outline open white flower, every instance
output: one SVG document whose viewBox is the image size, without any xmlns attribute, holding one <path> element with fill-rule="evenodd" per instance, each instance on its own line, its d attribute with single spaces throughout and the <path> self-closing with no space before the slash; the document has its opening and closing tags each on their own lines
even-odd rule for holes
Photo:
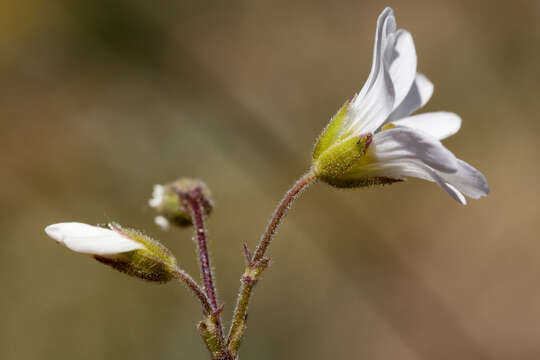
<svg viewBox="0 0 540 360">
<path fill-rule="evenodd" d="M 67 222 L 50 225 L 45 228 L 47 235 L 73 251 L 89 255 L 109 256 L 145 248 L 142 244 L 116 231 L 104 228 L 76 222 Z"/>
<path fill-rule="evenodd" d="M 465 195 L 475 199 L 488 194 L 489 188 L 483 175 L 473 167 L 458 159 L 442 145 L 441 140 L 456 133 L 461 125 L 461 118 L 454 113 L 438 112 L 410 116 L 429 100 L 433 92 L 433 84 L 424 76 L 417 72 L 417 58 L 412 36 L 404 29 L 396 30 L 396 24 L 392 9 L 386 8 L 378 18 L 372 67 L 367 81 L 359 93 L 343 106 L 333 118 L 317 142 L 313 155 L 313 171 L 318 178 L 336 187 L 355 187 L 364 185 L 392 183 L 408 177 L 414 177 L 436 182 L 454 198 L 462 204 L 466 204 Z"/>
</svg>

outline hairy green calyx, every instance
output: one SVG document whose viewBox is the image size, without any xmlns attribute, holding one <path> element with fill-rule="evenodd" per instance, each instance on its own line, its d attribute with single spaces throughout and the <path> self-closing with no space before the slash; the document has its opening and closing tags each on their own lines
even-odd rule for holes
<svg viewBox="0 0 540 360">
<path fill-rule="evenodd" d="M 132 276 L 140 278 L 145 280 L 164 283 L 174 278 L 176 272 L 177 264 L 176 260 L 172 253 L 160 243 L 136 230 L 125 228 L 116 223 L 110 223 L 109 227 L 113 230 L 143 245 L 145 248 L 118 254 L 111 256 L 106 256 L 94 255 L 93 257 L 98 261 L 112 267 L 117 270 Z"/>
</svg>

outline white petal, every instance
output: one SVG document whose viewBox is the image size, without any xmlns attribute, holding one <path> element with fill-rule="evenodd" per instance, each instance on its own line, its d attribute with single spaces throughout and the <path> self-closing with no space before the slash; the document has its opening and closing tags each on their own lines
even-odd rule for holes
<svg viewBox="0 0 540 360">
<path fill-rule="evenodd" d="M 354 169 L 354 173 L 349 174 L 350 178 L 379 176 L 397 179 L 402 179 L 406 177 L 414 177 L 430 181 L 435 182 L 457 201 L 464 205 L 467 203 L 464 195 L 469 197 L 475 199 L 485 196 L 489 193 L 489 187 L 485 178 L 478 170 L 461 160 L 457 159 L 458 170 L 451 173 L 433 169 L 421 160 L 412 158 L 398 158 L 389 160 L 381 161 L 372 156 L 373 161 Z"/>
<path fill-rule="evenodd" d="M 464 195 L 460 192 L 452 185 L 448 183 L 445 183 L 446 187 L 444 187 L 447 192 L 457 201 L 464 205 L 467 205 L 467 201 Z"/>
<path fill-rule="evenodd" d="M 393 110 L 397 108 L 402 102 L 410 91 L 416 76 L 417 60 L 413 39 L 410 33 L 406 30 L 400 29 L 396 34 L 394 44 L 387 49 L 386 48 L 385 59 L 389 65 L 389 73 L 394 87 L 395 95 Z"/>
<path fill-rule="evenodd" d="M 383 131 L 375 134 L 373 138 L 373 143 L 369 146 L 368 152 L 376 161 L 381 163 L 398 160 L 412 159 L 416 159 L 437 170 L 450 173 L 456 171 L 458 166 L 457 160 L 453 154 L 447 149 L 435 138 L 424 132 L 404 127 L 397 127 L 392 129 Z"/>
<path fill-rule="evenodd" d="M 447 193 L 451 196 L 457 201 L 461 203 L 463 205 L 467 205 L 467 201 L 464 195 L 459 191 L 452 185 L 450 183 L 446 183 L 442 184 L 439 183 L 442 188 L 447 191 Z"/>
<path fill-rule="evenodd" d="M 396 179 L 402 179 L 408 177 L 413 177 L 438 183 L 438 185 L 457 201 L 464 205 L 467 203 L 465 198 L 461 192 L 453 185 L 447 182 L 446 180 L 441 174 L 419 160 L 417 159 L 402 159 L 398 160 L 393 160 L 382 163 L 377 163 L 367 166 L 359 171 L 357 175 L 370 176 L 381 176 Z"/>
<path fill-rule="evenodd" d="M 112 230 L 102 228 L 81 223 L 72 222 L 61 223 L 50 225 L 45 228 L 47 235 L 72 250 L 80 253 L 92 255 L 112 255 L 144 248 L 143 245 L 120 234 Z"/>
<path fill-rule="evenodd" d="M 381 67 L 380 72 L 372 88 L 366 94 L 363 98 L 356 96 L 352 101 L 349 107 L 347 116 L 351 119 L 351 124 L 345 133 L 358 135 L 364 133 L 372 133 L 382 124 L 391 112 L 394 100 L 394 93 L 391 80 L 385 67 Z"/>
<path fill-rule="evenodd" d="M 381 13 L 378 18 L 376 28 L 372 66 L 370 73 L 366 82 L 364 86 L 358 95 L 363 96 L 372 86 L 379 71 L 382 62 L 381 61 L 383 50 L 383 42 L 387 35 L 386 32 L 389 31 L 395 31 L 395 20 L 392 8 L 386 7 Z"/>
<path fill-rule="evenodd" d="M 397 179 L 408 177 L 415 177 L 438 183 L 441 187 L 457 201 L 461 203 L 467 204 L 464 195 L 476 199 L 489 193 L 489 188 L 485 177 L 476 169 L 463 161 L 458 159 L 436 139 L 425 132 L 405 127 L 398 127 L 376 133 L 366 155 L 365 159 L 352 167 L 348 175 L 351 179 L 375 177 L 379 176 Z"/>
<path fill-rule="evenodd" d="M 458 132 L 461 126 L 461 118 L 456 114 L 448 112 L 434 112 L 430 113 L 426 113 L 412 116 L 391 122 L 393 124 L 397 126 L 401 126 L 410 128 L 420 130 L 440 140 L 444 139 Z"/>
<path fill-rule="evenodd" d="M 405 170 L 403 163 L 398 171 L 395 165 L 393 171 L 396 172 L 402 171 L 403 176 L 410 176 L 436 182 L 450 195 L 457 201 L 464 205 L 468 204 L 464 195 L 469 197 L 475 199 L 485 196 L 489 193 L 489 188 L 485 177 L 477 170 L 462 160 L 458 159 L 459 166 L 457 171 L 453 173 L 446 173 L 434 170 L 427 166 L 419 163 L 408 163 Z"/>
<path fill-rule="evenodd" d="M 440 176 L 440 174 L 426 166 L 426 172 L 428 172 L 434 181 L 438 183 L 445 191 L 457 201 L 461 203 L 462 205 L 466 205 L 467 203 L 465 196 L 454 186 L 450 183 L 446 182 L 444 178 Z"/>
<path fill-rule="evenodd" d="M 160 207 L 163 201 L 164 191 L 164 187 L 163 185 L 155 184 L 153 188 L 152 198 L 149 201 L 149 206 L 155 208 Z"/>
<path fill-rule="evenodd" d="M 353 99 L 348 109 L 349 110 L 348 119 L 344 126 L 348 129 L 344 132 L 347 134 L 363 132 L 373 132 L 381 125 L 391 112 L 394 102 L 394 88 L 390 76 L 388 66 L 390 64 L 385 65 L 384 57 L 389 44 L 393 43 L 395 35 L 395 20 L 391 8 L 386 8 L 380 16 L 377 22 L 377 29 L 376 33 L 372 68 L 367 81 L 359 93 Z"/>
<path fill-rule="evenodd" d="M 346 134 L 356 134 L 373 132 L 382 125 L 389 116 L 404 100 L 409 93 L 415 81 L 416 73 L 417 59 L 413 39 L 408 31 L 401 29 L 396 32 L 396 25 L 392 10 L 387 7 L 380 16 L 377 23 L 372 69 L 366 83 L 360 92 L 351 102 Z"/>
<path fill-rule="evenodd" d="M 408 175 L 411 176 L 416 177 L 431 181 L 437 182 L 441 188 L 442 188 L 457 201 L 466 206 L 467 202 L 463 192 L 468 196 L 476 199 L 481 196 L 485 196 L 489 190 L 487 188 L 487 184 L 484 177 L 484 185 L 487 190 L 484 193 L 480 188 L 476 188 L 476 192 L 482 192 L 482 195 L 470 191 L 471 183 L 469 178 L 463 177 L 464 173 L 457 175 L 461 171 L 451 174 L 449 174 L 436 171 L 422 164 L 415 164 L 419 168 L 414 175 Z M 461 163 L 467 165 L 464 161 L 458 160 Z M 483 179 L 483 175 L 474 169 L 479 174 Z M 470 195 L 474 193 L 474 197 Z M 468 184 L 464 186 L 463 184 Z"/>
<path fill-rule="evenodd" d="M 432 96 L 434 88 L 433 84 L 422 73 L 417 73 L 413 84 L 405 98 L 393 111 L 390 115 L 388 121 L 396 120 L 408 116 L 425 105 Z"/>
<path fill-rule="evenodd" d="M 170 223 L 168 219 L 163 216 L 159 215 L 161 216 L 156 216 L 154 219 L 155 224 L 160 227 L 163 231 L 168 231 L 170 227 Z"/>
<path fill-rule="evenodd" d="M 489 193 L 489 187 L 486 179 L 483 174 L 473 167 L 462 160 L 458 159 L 458 170 L 453 173 L 439 173 L 440 176 L 447 182 L 451 184 L 462 193 L 471 198 L 476 199 L 485 196 Z"/>
</svg>

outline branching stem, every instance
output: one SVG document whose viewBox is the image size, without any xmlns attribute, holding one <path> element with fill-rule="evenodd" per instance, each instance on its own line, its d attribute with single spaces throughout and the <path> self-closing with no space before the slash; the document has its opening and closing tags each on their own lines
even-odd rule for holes
<svg viewBox="0 0 540 360">
<path fill-rule="evenodd" d="M 246 328 L 247 312 L 250 298 L 254 287 L 260 275 L 268 265 L 269 259 L 264 256 L 281 223 L 292 203 L 305 189 L 315 181 L 315 176 L 311 170 L 295 183 L 289 191 L 285 195 L 276 209 L 262 236 L 253 256 L 250 256 L 249 251 L 245 250 L 246 256 L 249 260 L 245 271 L 241 279 L 241 285 L 230 331 L 227 340 L 227 344 L 228 352 L 236 359 L 241 341 Z"/>
</svg>

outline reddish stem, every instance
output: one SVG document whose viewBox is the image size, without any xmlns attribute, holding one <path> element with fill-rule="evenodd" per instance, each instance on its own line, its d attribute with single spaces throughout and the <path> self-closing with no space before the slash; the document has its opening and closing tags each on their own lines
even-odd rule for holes
<svg viewBox="0 0 540 360">
<path fill-rule="evenodd" d="M 286 214 L 291 204 L 307 186 L 313 183 L 315 175 L 310 171 L 298 180 L 293 186 L 285 195 L 276 209 L 256 249 L 251 260 L 252 264 L 262 260 L 268 247 L 270 244 L 279 226 Z"/>
<path fill-rule="evenodd" d="M 210 302 L 216 322 L 218 334 L 222 344 L 224 342 L 223 328 L 221 322 L 221 315 L 222 308 L 219 308 L 217 299 L 208 250 L 203 210 L 203 202 L 206 201 L 203 196 L 200 187 L 188 192 L 179 192 L 179 198 L 183 205 L 190 211 L 197 241 L 201 268 L 201 274 L 206 294 Z M 224 359 L 228 359 L 228 354 L 224 351 Z"/>
<path fill-rule="evenodd" d="M 192 216 L 199 252 L 202 277 L 205 290 L 214 310 L 218 310 L 217 298 L 215 293 L 215 289 L 207 244 L 206 231 L 204 221 L 200 189 L 196 189 L 182 196 L 181 194 L 181 198 L 188 207 Z"/>
<path fill-rule="evenodd" d="M 194 294 L 200 301 L 202 305 L 203 309 L 203 313 L 206 315 L 212 315 L 213 310 L 211 305 L 207 296 L 197 283 L 186 272 L 179 268 L 177 268 L 175 273 L 175 277 L 179 280 L 184 282 L 185 284 Z"/>
</svg>

